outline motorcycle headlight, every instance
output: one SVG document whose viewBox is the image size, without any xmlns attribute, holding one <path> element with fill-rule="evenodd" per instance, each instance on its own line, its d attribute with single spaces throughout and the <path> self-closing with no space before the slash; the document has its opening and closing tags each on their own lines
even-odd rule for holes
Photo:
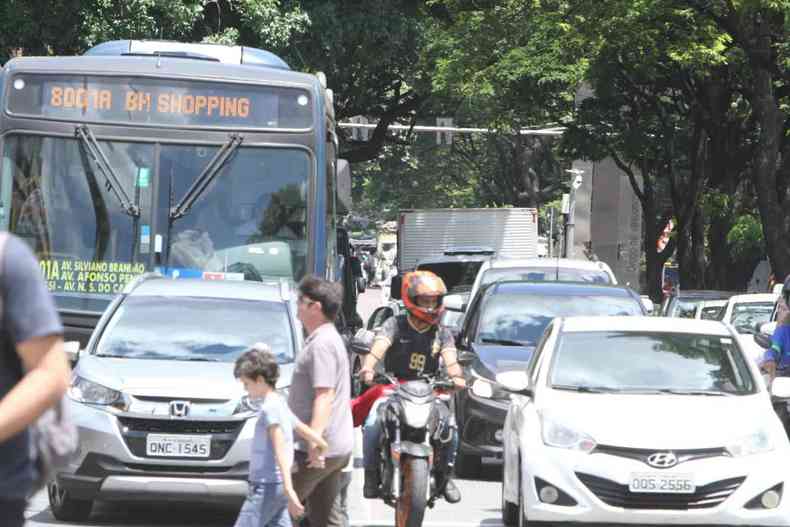
<svg viewBox="0 0 790 527">
<path fill-rule="evenodd" d="M 108 406 L 117 406 L 123 404 L 123 396 L 121 392 L 88 380 L 78 376 L 75 376 L 68 391 L 69 398 L 81 403 Z"/>
<path fill-rule="evenodd" d="M 541 415 L 541 425 L 543 442 L 548 446 L 559 448 L 582 451 L 588 453 L 592 451 L 596 446 L 595 440 L 588 435 L 545 415 Z"/>
<path fill-rule="evenodd" d="M 767 430 L 761 429 L 754 433 L 740 438 L 727 446 L 727 451 L 734 457 L 739 457 L 768 452 L 774 449 L 774 445 L 770 435 Z"/>
</svg>

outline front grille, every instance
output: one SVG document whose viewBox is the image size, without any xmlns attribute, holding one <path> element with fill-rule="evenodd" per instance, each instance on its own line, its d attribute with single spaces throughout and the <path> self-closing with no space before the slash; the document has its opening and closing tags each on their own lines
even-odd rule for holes
<svg viewBox="0 0 790 527">
<path fill-rule="evenodd" d="M 196 421 L 184 419 L 159 419 L 120 417 L 118 419 L 123 439 L 134 456 L 155 459 L 188 459 L 193 461 L 222 459 L 227 453 L 235 441 L 245 422 L 244 420 L 224 421 Z M 206 458 L 188 458 L 148 456 L 146 452 L 146 438 L 149 433 L 168 434 L 203 435 L 211 435 L 210 457 Z"/>
<path fill-rule="evenodd" d="M 690 449 L 677 450 L 647 449 L 631 448 L 607 445 L 597 445 L 592 453 L 606 454 L 618 457 L 633 459 L 647 464 L 647 459 L 650 455 L 661 452 L 672 452 L 678 460 L 678 464 L 690 461 L 709 458 L 720 457 L 729 457 L 729 454 L 725 448 Z"/>
<path fill-rule="evenodd" d="M 696 492 L 692 494 L 680 494 L 636 493 L 631 492 L 628 486 L 604 478 L 576 472 L 576 476 L 592 493 L 607 505 L 629 509 L 664 510 L 688 510 L 712 508 L 724 502 L 731 494 L 735 492 L 744 481 L 745 477 L 732 478 L 715 482 L 696 488 Z"/>
</svg>

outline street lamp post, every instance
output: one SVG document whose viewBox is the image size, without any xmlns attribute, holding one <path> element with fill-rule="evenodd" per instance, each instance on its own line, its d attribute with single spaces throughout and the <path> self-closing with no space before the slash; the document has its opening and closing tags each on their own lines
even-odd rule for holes
<svg viewBox="0 0 790 527">
<path fill-rule="evenodd" d="M 575 204 L 576 192 L 583 182 L 582 174 L 585 172 L 579 169 L 570 169 L 565 171 L 573 175 L 571 182 L 571 186 L 569 198 L 569 208 L 566 222 L 565 255 L 568 258 L 574 258 L 574 238 Z"/>
</svg>

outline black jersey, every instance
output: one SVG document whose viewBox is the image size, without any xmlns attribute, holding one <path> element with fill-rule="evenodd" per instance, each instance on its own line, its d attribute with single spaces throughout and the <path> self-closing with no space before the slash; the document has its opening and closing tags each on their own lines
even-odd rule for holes
<svg viewBox="0 0 790 527">
<path fill-rule="evenodd" d="M 441 352 L 450 349 L 454 349 L 454 343 L 452 335 L 448 329 L 432 326 L 424 331 L 418 331 L 408 320 L 407 314 L 389 318 L 377 331 L 376 339 L 386 339 L 390 345 L 384 360 L 385 370 L 403 380 L 413 380 L 418 378 L 422 375 L 435 375 L 438 371 Z"/>
</svg>

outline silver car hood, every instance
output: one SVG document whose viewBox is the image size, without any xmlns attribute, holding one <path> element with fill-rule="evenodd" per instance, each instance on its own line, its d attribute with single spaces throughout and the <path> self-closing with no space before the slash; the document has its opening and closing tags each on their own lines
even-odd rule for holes
<svg viewBox="0 0 790 527">
<path fill-rule="evenodd" d="M 171 360 L 153 360 L 108 358 L 87 355 L 81 356 L 74 373 L 85 379 L 122 392 L 133 397 L 208 400 L 239 400 L 244 394 L 243 385 L 233 375 L 234 364 L 221 362 L 194 362 Z M 280 365 L 280 378 L 278 382 L 278 389 L 290 386 L 293 370 L 293 363 Z"/>
</svg>

